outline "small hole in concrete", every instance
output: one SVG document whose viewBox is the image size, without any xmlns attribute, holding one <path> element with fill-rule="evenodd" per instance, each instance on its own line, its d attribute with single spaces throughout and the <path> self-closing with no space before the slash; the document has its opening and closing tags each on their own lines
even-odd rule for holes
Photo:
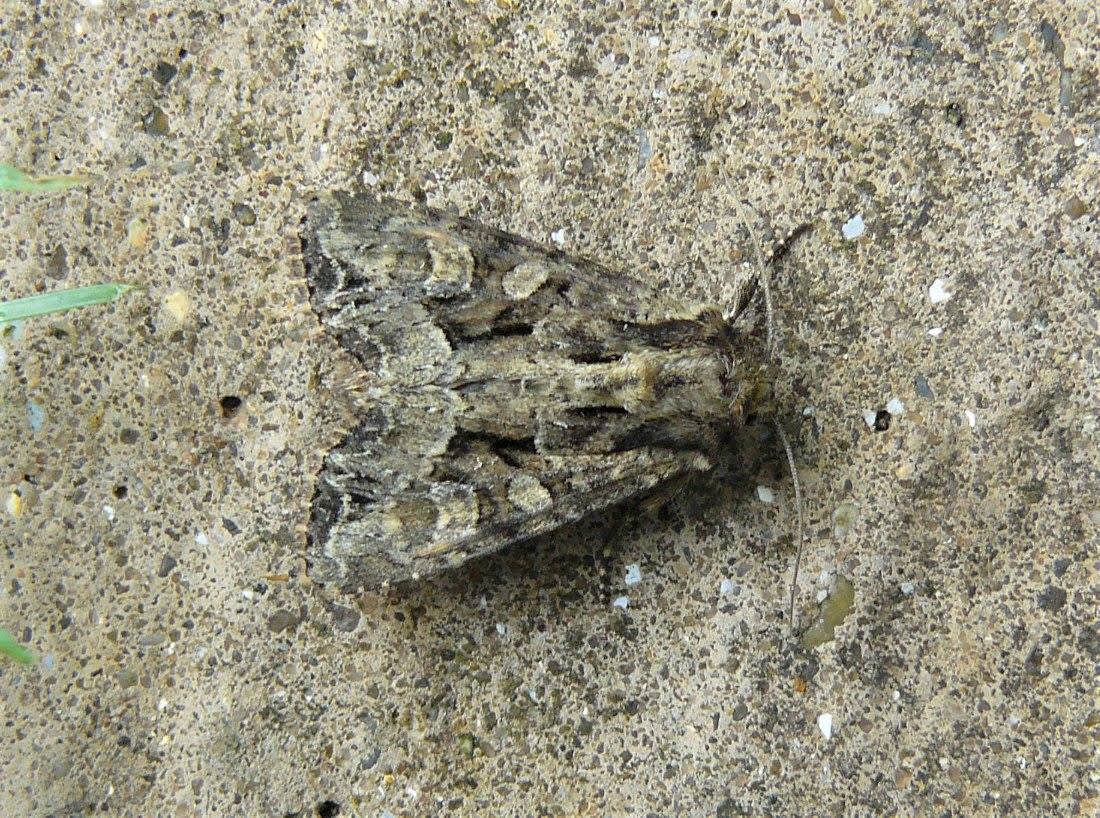
<svg viewBox="0 0 1100 818">
<path fill-rule="evenodd" d="M 239 411 L 243 402 L 238 396 L 228 395 L 223 397 L 219 400 L 222 417 L 226 419 L 234 417 Z"/>
<path fill-rule="evenodd" d="M 877 432 L 882 432 L 888 430 L 890 426 L 892 416 L 890 412 L 885 409 L 882 409 L 877 411 L 874 422 L 874 430 Z"/>
<path fill-rule="evenodd" d="M 128 487 L 125 485 L 118 485 L 113 488 L 112 492 L 115 497 L 119 499 L 122 499 L 126 497 L 128 493 Z"/>
<path fill-rule="evenodd" d="M 331 800 L 325 800 L 318 805 L 317 810 L 317 815 L 321 818 L 335 818 L 338 814 L 339 816 L 340 808 L 339 804 Z"/>
</svg>

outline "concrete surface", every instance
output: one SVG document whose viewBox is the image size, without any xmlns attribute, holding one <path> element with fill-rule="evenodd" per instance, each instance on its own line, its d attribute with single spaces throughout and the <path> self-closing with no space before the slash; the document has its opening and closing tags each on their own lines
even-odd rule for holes
<svg viewBox="0 0 1100 818">
<path fill-rule="evenodd" d="M 145 288 L 115 304 L 8 328 L 1 342 L 2 623 L 40 657 L 33 667 L 1 664 L 3 815 L 357 815 L 372 816 L 1095 815 L 1098 809 L 1097 733 L 1100 320 L 1100 14 L 1093 2 L 912 3 L 544 2 L 32 2 L 0 2 L 0 160 L 40 174 L 76 169 L 96 176 L 86 191 L 0 198 L 1 297 L 117 279 Z M 752 270 L 745 216 L 765 243 L 803 221 L 813 225 L 774 276 L 781 344 L 780 404 L 805 486 L 809 534 L 797 604 L 803 627 L 826 610 L 811 639 L 792 635 L 784 619 L 793 553 L 791 483 L 774 451 L 745 473 L 682 493 L 660 509 L 604 516 L 418 588 L 352 599 L 308 581 L 301 530 L 320 457 L 342 419 L 340 366 L 305 305 L 296 230 L 310 191 L 355 184 L 453 209 L 723 303 Z"/>
</svg>

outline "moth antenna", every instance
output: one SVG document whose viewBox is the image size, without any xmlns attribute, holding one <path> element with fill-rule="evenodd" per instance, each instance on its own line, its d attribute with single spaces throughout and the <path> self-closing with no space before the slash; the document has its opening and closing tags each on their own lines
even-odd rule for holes
<svg viewBox="0 0 1100 818">
<path fill-rule="evenodd" d="M 804 547 L 805 533 L 803 503 L 801 486 L 789 439 L 778 418 L 773 415 L 773 423 L 784 450 L 794 489 L 797 523 L 797 537 L 796 558 L 790 585 L 788 618 L 793 632 L 795 628 L 794 610 L 799 571 Z M 774 358 L 776 337 L 769 265 L 765 260 L 756 232 L 750 219 L 746 218 L 744 204 L 735 199 L 739 214 L 747 229 L 757 262 L 759 280 L 765 304 L 766 338 L 766 358 L 770 363 Z M 775 261 L 784 254 L 793 240 L 810 227 L 807 223 L 794 228 L 775 248 L 769 257 L 768 262 Z"/>
<path fill-rule="evenodd" d="M 746 226 L 754 252 L 758 268 L 757 277 L 764 295 L 766 331 L 766 356 L 769 361 L 772 359 L 775 345 L 774 311 L 771 290 L 769 273 L 759 241 L 751 220 L 747 216 L 744 204 L 735 198 L 734 202 L 738 209 L 739 218 Z"/>
<path fill-rule="evenodd" d="M 786 433 L 778 419 L 774 417 L 773 422 L 785 452 L 795 494 L 795 501 L 797 521 L 797 541 L 796 556 L 790 588 L 789 601 L 789 620 L 792 630 L 795 631 L 794 609 L 798 578 L 803 551 L 805 536 L 803 505 L 801 486 L 791 447 Z"/>
</svg>

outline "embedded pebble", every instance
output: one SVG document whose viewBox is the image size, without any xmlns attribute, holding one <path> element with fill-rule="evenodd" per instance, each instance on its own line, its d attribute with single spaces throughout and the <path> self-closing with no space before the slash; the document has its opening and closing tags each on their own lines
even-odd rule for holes
<svg viewBox="0 0 1100 818">
<path fill-rule="evenodd" d="M 805 648 L 811 650 L 834 639 L 836 630 L 850 616 L 855 604 L 855 587 L 847 577 L 837 575 L 833 583 L 833 589 L 823 597 L 819 594 L 820 611 L 818 617 L 802 634 L 802 643 Z"/>
<path fill-rule="evenodd" d="M 190 313 L 191 309 L 191 300 L 185 292 L 178 290 L 167 295 L 163 302 L 163 309 L 178 323 L 182 323 Z"/>
<path fill-rule="evenodd" d="M 136 217 L 127 222 L 127 241 L 131 248 L 138 251 L 146 249 L 149 243 L 151 235 L 151 229 L 149 224 L 144 218 Z"/>
<path fill-rule="evenodd" d="M 342 605 L 334 602 L 330 602 L 325 606 L 331 616 L 334 630 L 338 632 L 350 633 L 356 630 L 360 621 L 361 616 L 359 610 L 353 607 Z"/>
<path fill-rule="evenodd" d="M 170 127 L 168 118 L 164 111 L 159 107 L 154 106 L 143 116 L 142 123 L 145 131 L 148 135 L 158 137 L 167 137 L 170 133 Z"/>
<path fill-rule="evenodd" d="M 153 78 L 161 85 L 167 85 L 176 75 L 178 71 L 177 65 L 161 60 L 154 67 L 152 73 Z"/>
<path fill-rule="evenodd" d="M 642 170 L 648 163 L 652 157 L 654 152 L 647 133 L 644 129 L 639 128 L 635 131 L 638 141 L 638 154 L 637 167 Z"/>
<path fill-rule="evenodd" d="M 284 608 L 277 610 L 268 617 L 267 624 L 268 629 L 275 633 L 279 633 L 293 631 L 301 624 L 302 618 L 299 613 Z"/>
<path fill-rule="evenodd" d="M 43 407 L 33 401 L 29 401 L 26 408 L 27 423 L 32 432 L 38 432 L 44 424 L 46 415 Z"/>
<path fill-rule="evenodd" d="M 839 538 L 843 537 L 850 532 L 856 521 L 857 517 L 857 508 L 852 502 L 844 502 L 837 506 L 832 515 L 833 529 L 834 536 Z"/>
<path fill-rule="evenodd" d="M 946 282 L 941 278 L 936 278 L 928 290 L 928 296 L 931 303 L 935 305 L 949 301 L 953 294 L 947 288 Z"/>
<path fill-rule="evenodd" d="M 157 572 L 157 576 L 161 578 L 167 577 L 178 563 L 174 557 L 170 555 L 164 555 L 161 559 Z"/>
<path fill-rule="evenodd" d="M 243 226 L 250 226 L 256 224 L 256 216 L 255 212 L 251 206 L 245 203 L 238 203 L 233 205 L 232 214 L 235 220 Z"/>
<path fill-rule="evenodd" d="M 866 227 L 861 213 L 854 216 L 845 223 L 842 227 L 842 234 L 845 239 L 851 241 L 860 237 L 865 233 Z"/>
</svg>

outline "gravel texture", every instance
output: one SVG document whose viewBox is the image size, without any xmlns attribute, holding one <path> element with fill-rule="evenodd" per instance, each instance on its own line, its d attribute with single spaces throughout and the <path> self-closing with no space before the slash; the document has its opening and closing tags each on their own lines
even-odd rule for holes
<svg viewBox="0 0 1100 818">
<path fill-rule="evenodd" d="M 0 340 L 0 623 L 36 652 L 36 665 L 0 664 L 0 814 L 371 816 L 1095 815 L 1100 809 L 1096 759 L 1100 495 L 1100 15 L 1094 2 L 619 2 L 196 2 L 0 1 L 0 161 L 37 173 L 88 172 L 92 185 L 65 193 L 0 197 L 0 298 L 117 279 L 142 286 L 116 303 L 6 328 Z M 356 185 L 431 204 L 646 275 L 671 289 L 725 305 L 754 268 L 748 226 L 767 247 L 796 225 L 811 224 L 773 274 L 781 352 L 776 392 L 806 493 L 808 539 L 795 611 L 806 634 L 792 634 L 785 614 L 794 550 L 791 479 L 767 434 L 753 435 L 760 453 L 655 506 L 604 515 L 418 587 L 352 597 L 309 581 L 302 530 L 319 460 L 347 418 L 342 361 L 307 307 L 296 231 L 311 191 Z"/>
</svg>

